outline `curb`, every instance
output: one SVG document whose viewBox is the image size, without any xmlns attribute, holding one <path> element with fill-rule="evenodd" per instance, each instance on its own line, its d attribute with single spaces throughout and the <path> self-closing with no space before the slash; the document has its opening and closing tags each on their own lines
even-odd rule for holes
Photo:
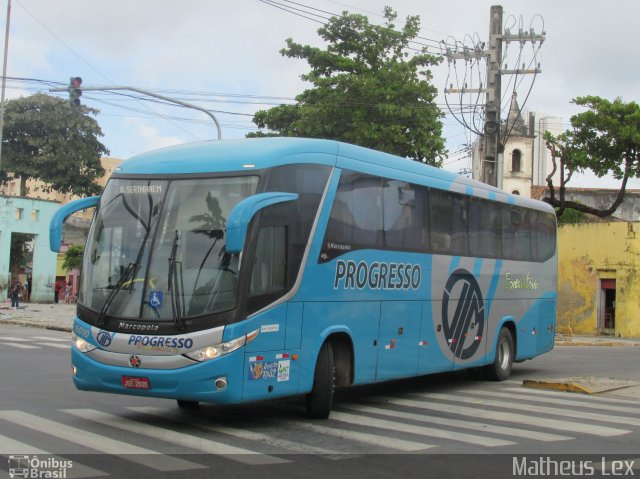
<svg viewBox="0 0 640 479">
<path fill-rule="evenodd" d="M 633 381 L 624 379 L 585 377 L 577 377 L 573 378 L 543 379 L 524 379 L 522 385 L 527 388 L 551 390 L 592 395 L 629 388 L 636 387 L 640 385 L 639 381 Z"/>
<path fill-rule="evenodd" d="M 26 327 L 30 327 L 57 331 L 68 332 L 72 332 L 72 328 L 70 327 L 51 324 L 42 324 L 28 321 L 0 318 L 0 324 L 5 324 Z"/>
<path fill-rule="evenodd" d="M 615 347 L 640 347 L 640 342 L 609 341 L 590 341 L 592 342 L 584 341 L 556 341 L 554 346 L 592 346 Z"/>
</svg>

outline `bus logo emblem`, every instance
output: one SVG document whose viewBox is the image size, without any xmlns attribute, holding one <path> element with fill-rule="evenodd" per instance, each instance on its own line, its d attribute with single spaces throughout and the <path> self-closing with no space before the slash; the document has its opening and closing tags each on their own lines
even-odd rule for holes
<svg viewBox="0 0 640 479">
<path fill-rule="evenodd" d="M 97 340 L 98 344 L 104 347 L 108 347 L 111 344 L 112 340 L 112 336 L 109 332 L 105 331 L 100 331 L 97 336 Z"/>
<path fill-rule="evenodd" d="M 464 269 L 458 269 L 450 275 L 445 287 L 442 304 L 442 317 L 444 333 L 448 345 L 454 356 L 460 359 L 468 359 L 474 355 L 480 345 L 482 337 L 485 317 L 484 302 L 481 289 L 475 277 L 468 271 Z M 452 318 L 449 318 L 449 300 L 454 291 L 460 295 Z"/>
</svg>

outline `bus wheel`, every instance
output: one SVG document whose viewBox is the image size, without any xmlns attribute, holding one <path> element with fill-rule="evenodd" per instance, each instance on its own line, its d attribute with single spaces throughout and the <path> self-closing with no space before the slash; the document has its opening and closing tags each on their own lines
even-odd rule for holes
<svg viewBox="0 0 640 479">
<path fill-rule="evenodd" d="M 306 412 L 308 417 L 318 419 L 325 419 L 329 417 L 332 406 L 335 382 L 335 370 L 332 346 L 329 342 L 325 342 L 320 350 L 315 368 L 314 375 L 313 388 L 306 398 Z"/>
<path fill-rule="evenodd" d="M 199 403 L 198 401 L 193 401 L 177 399 L 177 403 L 180 408 L 187 409 L 198 407 Z"/>
<path fill-rule="evenodd" d="M 514 347 L 513 338 L 508 328 L 503 327 L 500 331 L 497 343 L 495 361 L 486 367 L 485 372 L 486 378 L 495 381 L 503 381 L 509 378 L 512 368 L 514 357 Z"/>
</svg>

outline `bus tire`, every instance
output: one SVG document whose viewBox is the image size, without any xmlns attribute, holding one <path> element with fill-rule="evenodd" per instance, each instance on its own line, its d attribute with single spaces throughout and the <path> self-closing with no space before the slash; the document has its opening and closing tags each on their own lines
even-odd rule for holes
<svg viewBox="0 0 640 479">
<path fill-rule="evenodd" d="M 335 386 L 335 369 L 332 345 L 326 341 L 322 346 L 319 353 L 314 372 L 314 378 L 312 390 L 306 397 L 306 413 L 308 417 L 316 419 L 325 419 L 329 417 L 332 406 L 333 397 Z"/>
<path fill-rule="evenodd" d="M 199 406 L 199 402 L 197 401 L 183 400 L 179 399 L 177 401 L 178 406 L 183 409 L 191 409 Z"/>
<path fill-rule="evenodd" d="M 511 372 L 514 359 L 514 343 L 512 335 L 509 329 L 504 326 L 500 331 L 496 345 L 496 353 L 494 362 L 485 368 L 485 375 L 487 379 L 494 381 L 503 381 L 509 378 Z"/>
</svg>

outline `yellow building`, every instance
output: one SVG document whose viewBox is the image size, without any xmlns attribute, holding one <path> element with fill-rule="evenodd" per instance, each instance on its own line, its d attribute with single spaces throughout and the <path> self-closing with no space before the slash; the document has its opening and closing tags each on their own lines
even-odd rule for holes
<svg viewBox="0 0 640 479">
<path fill-rule="evenodd" d="M 558 247 L 559 263 L 557 329 L 558 333 L 572 334 L 614 334 L 621 337 L 640 337 L 640 222 L 610 222 L 608 223 L 589 223 L 560 226 L 558 237 Z"/>
</svg>

